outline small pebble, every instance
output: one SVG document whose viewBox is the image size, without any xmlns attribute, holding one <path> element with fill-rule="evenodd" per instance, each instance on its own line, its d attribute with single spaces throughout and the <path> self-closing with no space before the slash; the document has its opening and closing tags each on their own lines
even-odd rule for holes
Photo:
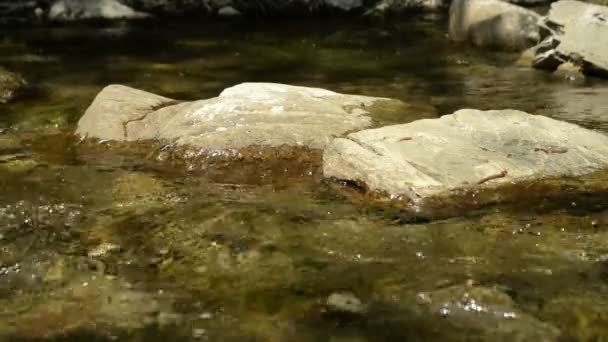
<svg viewBox="0 0 608 342">
<path fill-rule="evenodd" d="M 360 299 L 353 294 L 348 292 L 343 292 L 341 293 L 334 293 L 329 296 L 326 302 L 327 309 L 331 312 L 335 312 L 351 314 L 363 314 L 366 310 L 366 306 L 362 303 Z"/>
<path fill-rule="evenodd" d="M 207 267 L 205 266 L 199 266 L 195 268 L 194 267 L 194 272 L 198 274 L 202 274 L 207 272 Z"/>
<path fill-rule="evenodd" d="M 207 330 L 199 328 L 197 329 L 193 329 L 192 334 L 193 337 L 198 339 L 199 338 L 203 337 L 205 335 L 206 331 Z"/>
</svg>

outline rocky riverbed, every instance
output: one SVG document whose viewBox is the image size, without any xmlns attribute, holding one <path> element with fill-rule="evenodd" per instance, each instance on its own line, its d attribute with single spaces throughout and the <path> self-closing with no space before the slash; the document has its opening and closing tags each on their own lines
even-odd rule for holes
<svg viewBox="0 0 608 342">
<path fill-rule="evenodd" d="M 0 42 L 0 65 L 28 80 L 23 92 L 0 108 L 0 339 L 13 341 L 409 341 L 600 341 L 608 337 L 607 293 L 608 174 L 605 165 L 608 122 L 604 108 L 607 80 L 561 69 L 551 73 L 522 64 L 520 52 L 492 50 L 449 41 L 449 19 L 439 14 L 426 14 L 406 20 L 376 22 L 334 19 L 263 23 L 174 22 L 160 28 L 144 23 L 120 22 L 97 26 L 11 27 Z M 417 170 L 447 188 L 469 184 L 472 188 L 420 212 L 391 202 L 390 190 L 401 189 L 402 166 Z M 345 153 L 339 142 L 351 142 L 372 155 Z M 427 195 L 438 189 L 423 182 L 414 184 L 416 192 Z M 331 174 L 333 169 L 363 175 L 356 179 Z M 341 163 L 328 165 L 333 150 Z M 375 186 L 389 195 L 373 192 Z"/>
</svg>

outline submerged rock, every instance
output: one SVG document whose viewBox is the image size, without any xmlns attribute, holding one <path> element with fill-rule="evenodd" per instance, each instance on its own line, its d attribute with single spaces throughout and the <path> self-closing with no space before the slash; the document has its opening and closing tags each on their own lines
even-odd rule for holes
<svg viewBox="0 0 608 342">
<path fill-rule="evenodd" d="M 26 85 L 25 80 L 19 75 L 5 70 L 0 67 L 0 105 L 8 102 L 14 98 L 18 91 Z"/>
<path fill-rule="evenodd" d="M 458 42 L 469 41 L 475 45 L 485 47 L 492 47 L 513 50 L 523 50 L 537 44 L 541 38 L 540 25 L 540 16 L 534 12 L 518 6 L 499 0 L 455 0 L 451 3 L 449 18 L 449 35 L 451 40 Z"/>
<path fill-rule="evenodd" d="M 338 293 L 333 293 L 327 298 L 326 305 L 327 310 L 332 313 L 355 314 L 363 314 L 366 310 L 366 306 L 362 303 L 360 299 L 353 294 L 349 292 L 336 292 Z"/>
<path fill-rule="evenodd" d="M 604 6 L 589 4 L 580 1 L 568 0 L 561 0 L 552 4 L 550 12 L 546 19 L 549 26 L 554 28 L 554 33 L 539 45 L 533 65 L 541 69 L 556 70 L 558 66 L 565 62 L 571 62 L 581 67 L 583 73 L 598 76 L 608 77 L 608 7 Z"/>
<path fill-rule="evenodd" d="M 3 339 L 21 339 L 32 340 L 55 339 L 81 332 L 99 332 L 104 337 L 119 334 L 123 331 L 132 331 L 161 323 L 164 316 L 173 313 L 171 299 L 158 294 L 129 289 L 117 280 L 111 280 L 105 277 L 81 277 L 76 278 L 43 299 L 25 303 L 23 298 L 15 298 L 2 304 L 8 307 L 19 307 L 22 311 L 13 324 L 9 329 L 4 329 L 0 334 Z"/>
<path fill-rule="evenodd" d="M 156 140 L 178 146 L 187 146 L 202 152 L 233 150 L 249 147 L 272 147 L 289 146 L 322 149 L 335 137 L 372 126 L 370 114 L 374 112 L 376 103 L 381 110 L 397 110 L 404 104 L 399 101 L 382 98 L 339 94 L 327 90 L 267 83 L 244 83 L 225 90 L 217 97 L 207 100 L 179 103 L 170 99 L 123 86 L 114 85 L 106 87 L 96 98 L 79 122 L 76 133 L 81 136 L 106 140 L 133 141 Z"/>
<path fill-rule="evenodd" d="M 598 294 L 595 293 L 591 294 L 576 294 L 569 296 L 561 296 L 552 300 L 543 307 L 542 314 L 543 318 L 551 320 L 559 324 L 564 330 L 570 340 L 583 341 L 602 341 L 608 334 L 608 312 L 604 309 L 608 303 L 604 297 Z"/>
<path fill-rule="evenodd" d="M 577 176 L 608 167 L 608 136 L 567 123 L 514 110 L 483 111 L 467 109 L 436 119 L 420 120 L 411 123 L 361 131 L 333 141 L 324 152 L 323 176 L 354 182 L 374 192 L 385 193 L 421 206 L 435 198 L 449 197 L 459 190 L 470 190 L 484 187 L 492 189 L 496 186 L 548 177 Z"/>
<path fill-rule="evenodd" d="M 13 135 L 0 135 L 0 171 L 18 174 L 19 173 L 25 173 L 35 168 L 38 164 L 32 157 L 32 153 L 25 148 L 19 138 Z"/>
<path fill-rule="evenodd" d="M 114 206 L 120 208 L 135 208 L 139 206 L 146 205 L 150 206 L 156 203 L 162 203 L 162 195 L 166 193 L 165 184 L 161 181 L 147 174 L 138 172 L 132 172 L 120 176 L 113 180 L 112 189 L 112 201 Z"/>
<path fill-rule="evenodd" d="M 498 289 L 464 285 L 457 285 L 430 292 L 422 293 L 418 295 L 420 302 L 436 315 L 442 317 L 454 325 L 479 332 L 489 340 L 496 341 L 557 341 L 561 333 L 558 329 L 531 316 L 519 310 L 517 306 L 509 296 Z"/>
</svg>

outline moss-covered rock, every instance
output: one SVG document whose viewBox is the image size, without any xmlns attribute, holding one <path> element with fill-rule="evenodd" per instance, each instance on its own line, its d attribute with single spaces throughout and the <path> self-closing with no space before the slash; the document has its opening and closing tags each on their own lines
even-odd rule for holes
<svg viewBox="0 0 608 342">
<path fill-rule="evenodd" d="M 6 103 L 13 99 L 18 91 L 26 85 L 26 81 L 19 75 L 1 68 L 0 69 L 0 104 Z"/>
</svg>

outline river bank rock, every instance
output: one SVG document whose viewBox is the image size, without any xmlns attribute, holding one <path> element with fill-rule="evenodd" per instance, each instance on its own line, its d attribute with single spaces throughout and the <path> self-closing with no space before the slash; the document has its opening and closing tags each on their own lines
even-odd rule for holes
<svg viewBox="0 0 608 342">
<path fill-rule="evenodd" d="M 135 19 L 147 17 L 148 15 L 142 12 L 135 11 L 130 7 L 116 0 L 60 0 L 53 3 L 49 10 L 48 16 L 50 20 L 59 21 L 67 21 L 99 18 L 108 19 Z"/>
<path fill-rule="evenodd" d="M 0 105 L 8 102 L 14 98 L 18 91 L 26 85 L 26 81 L 19 75 L 0 68 Z"/>
<path fill-rule="evenodd" d="M 25 1 L 0 0 L 0 23 L 40 23 L 47 19 L 55 21 L 70 21 L 88 19 L 135 19 L 151 16 L 157 17 L 194 16 L 221 16 L 221 17 L 270 15 L 309 16 L 313 13 L 328 13 L 379 14 L 401 12 L 413 9 L 423 9 L 434 10 L 442 8 L 450 3 L 446 0 L 375 0 L 371 1 L 357 0 L 262 0 L 248 1 L 226 0 L 193 0 L 183 1 L 161 0 L 32 0 Z"/>
<path fill-rule="evenodd" d="M 339 94 L 328 90 L 267 83 L 245 83 L 224 90 L 217 98 L 190 102 L 180 102 L 132 88 L 116 85 L 108 86 L 100 92 L 79 122 L 76 133 L 82 137 L 131 142 L 154 140 L 178 147 L 187 146 L 203 153 L 240 149 L 250 147 L 274 147 L 286 146 L 322 149 L 335 137 L 372 126 L 371 113 L 378 111 L 399 110 L 404 104 L 400 101 L 383 98 Z"/>
<path fill-rule="evenodd" d="M 365 130 L 334 140 L 324 152 L 323 172 L 325 177 L 353 182 L 374 193 L 386 194 L 392 198 L 404 200 L 416 208 L 424 208 L 438 198 L 448 198 L 460 192 L 483 188 L 495 189 L 499 186 L 550 177 L 579 176 L 608 167 L 608 136 L 567 123 L 514 110 L 502 110 L 484 111 L 466 109 L 437 119 L 420 120 L 407 124 Z"/>
<path fill-rule="evenodd" d="M 499 0 L 454 0 L 450 6 L 449 17 L 449 38 L 456 42 L 463 42 L 467 41 L 477 46 L 520 51 L 535 45 L 541 40 L 541 30 L 539 24 L 541 17 L 533 11 Z"/>
<path fill-rule="evenodd" d="M 366 15 L 383 15 L 389 13 L 398 13 L 412 9 L 435 10 L 441 9 L 449 5 L 449 1 L 445 0 L 380 0 L 367 10 Z"/>
<path fill-rule="evenodd" d="M 304 0 L 266 0 L 246 1 L 224 0 L 208 0 L 190 1 L 177 6 L 174 1 L 166 0 L 124 0 L 124 3 L 151 13 L 178 13 L 197 8 L 207 11 L 212 14 L 220 14 L 230 12 L 242 14 L 279 14 L 308 15 L 312 12 L 344 12 L 367 13 L 399 12 L 414 9 L 437 9 L 442 7 L 448 2 L 444 0 L 376 0 L 372 1 L 356 0 L 320 0 L 316 1 Z"/>
<path fill-rule="evenodd" d="M 555 71 L 562 63 L 570 62 L 580 67 L 583 74 L 608 77 L 608 7 L 571 0 L 560 0 L 552 5 L 546 20 L 548 26 L 554 28 L 552 35 L 535 48 L 536 55 L 533 65 L 537 68 Z"/>
</svg>

